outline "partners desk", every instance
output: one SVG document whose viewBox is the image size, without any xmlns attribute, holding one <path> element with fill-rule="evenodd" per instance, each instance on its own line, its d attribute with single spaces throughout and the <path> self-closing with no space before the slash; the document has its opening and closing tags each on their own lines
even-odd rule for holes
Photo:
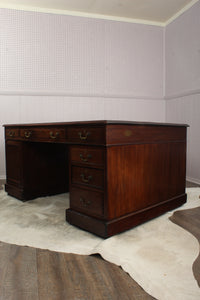
<svg viewBox="0 0 200 300">
<path fill-rule="evenodd" d="M 187 125 L 179 124 L 147 123 L 122 121 L 84 121 L 77 122 L 5 125 L 7 182 L 5 188 L 8 194 L 24 201 L 38 197 L 68 192 L 70 193 L 70 207 L 66 211 L 66 220 L 71 224 L 105 238 L 126 230 L 160 215 L 169 210 L 174 209 L 186 202 L 185 184 L 186 162 L 186 133 Z"/>
</svg>

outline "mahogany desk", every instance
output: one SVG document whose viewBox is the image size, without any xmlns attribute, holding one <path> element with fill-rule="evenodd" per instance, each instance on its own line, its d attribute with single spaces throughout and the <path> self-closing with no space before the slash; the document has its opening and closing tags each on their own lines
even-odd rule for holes
<svg viewBox="0 0 200 300">
<path fill-rule="evenodd" d="M 186 202 L 185 184 L 186 162 L 186 133 L 187 125 L 174 124 L 146 123 L 119 121 L 87 121 L 85 122 L 76 122 L 37 124 L 5 125 L 6 153 L 6 168 L 7 174 L 6 191 L 11 195 L 24 201 L 41 196 L 57 194 L 69 191 L 70 195 L 70 208 L 66 210 L 66 220 L 70 223 L 105 238 L 126 230 L 175 208 Z"/>
</svg>

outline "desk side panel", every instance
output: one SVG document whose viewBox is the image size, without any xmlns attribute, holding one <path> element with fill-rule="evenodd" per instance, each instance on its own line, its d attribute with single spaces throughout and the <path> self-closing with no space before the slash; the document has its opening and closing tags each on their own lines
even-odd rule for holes
<svg viewBox="0 0 200 300">
<path fill-rule="evenodd" d="M 186 166 L 185 162 L 186 158 L 186 142 L 163 142 L 161 143 L 143 144 L 119 146 L 115 146 L 107 148 L 107 193 L 108 219 L 116 218 L 127 214 L 140 211 L 165 202 L 185 194 L 185 176 Z"/>
</svg>

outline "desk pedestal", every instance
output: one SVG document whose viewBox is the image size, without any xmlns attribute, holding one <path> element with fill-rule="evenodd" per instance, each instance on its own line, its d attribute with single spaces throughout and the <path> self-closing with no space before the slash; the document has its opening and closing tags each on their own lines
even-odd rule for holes
<svg viewBox="0 0 200 300">
<path fill-rule="evenodd" d="M 38 197 L 58 194 L 68 192 L 69 188 L 68 169 L 68 149 L 66 145 L 58 144 L 39 143 L 8 140 L 6 142 L 7 172 L 7 181 L 4 189 L 11 195 L 23 201 L 26 201 Z"/>
</svg>

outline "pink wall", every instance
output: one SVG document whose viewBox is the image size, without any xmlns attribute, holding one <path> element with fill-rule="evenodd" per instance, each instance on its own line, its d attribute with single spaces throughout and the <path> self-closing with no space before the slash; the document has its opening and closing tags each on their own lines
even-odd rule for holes
<svg viewBox="0 0 200 300">
<path fill-rule="evenodd" d="M 40 122 L 98 119 L 116 119 L 154 121 L 165 121 L 165 105 L 163 99 L 163 27 L 125 23 L 113 21 L 31 12 L 4 9 L 0 9 L 0 125 L 7 123 Z M 0 177 L 5 177 L 5 163 L 3 130 L 0 126 Z"/>
<path fill-rule="evenodd" d="M 0 9 L 0 125 L 7 123 L 40 122 L 97 119 L 116 119 L 154 121 L 163 121 L 172 122 L 186 123 L 190 124 L 188 141 L 187 177 L 193 181 L 200 182 L 200 169 L 199 160 L 200 144 L 199 137 L 200 87 L 200 1 L 164 29 L 160 27 L 68 16 Z M 5 165 L 3 128 L 0 126 L 0 178 L 5 177 Z M 164 93 L 167 101 L 162 101 Z"/>
<path fill-rule="evenodd" d="M 0 72 L 1 77 L 0 90 L 29 92 L 46 93 L 55 95 L 60 94 L 65 95 L 102 97 L 122 97 L 160 99 L 163 95 L 163 57 L 162 53 L 163 47 L 163 31 L 160 27 L 77 17 L 1 9 L 0 20 L 1 24 L 0 28 L 1 50 L 0 63 L 1 67 Z"/>
<path fill-rule="evenodd" d="M 165 43 L 166 47 L 165 51 L 166 79 L 165 83 L 166 107 L 166 121 L 171 122 L 186 123 L 190 125 L 188 132 L 188 144 L 187 167 L 187 178 L 192 181 L 200 183 L 200 161 L 199 157 L 200 149 L 200 136 L 199 132 L 200 128 L 200 52 L 200 1 L 196 3 L 196 4 L 177 19 L 166 27 L 165 34 Z"/>
</svg>

